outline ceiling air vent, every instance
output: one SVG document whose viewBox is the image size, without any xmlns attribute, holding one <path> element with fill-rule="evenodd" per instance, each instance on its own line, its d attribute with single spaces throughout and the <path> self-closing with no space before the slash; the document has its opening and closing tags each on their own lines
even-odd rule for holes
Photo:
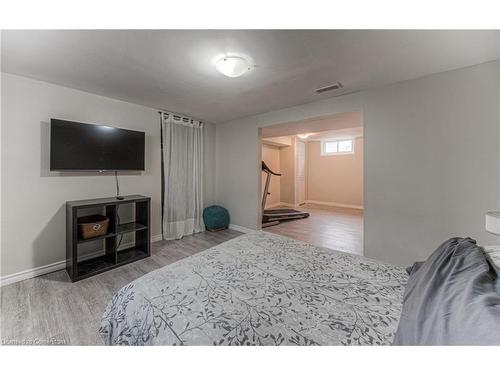
<svg viewBox="0 0 500 375">
<path fill-rule="evenodd" d="M 330 91 L 337 90 L 343 88 L 343 84 L 340 82 L 336 82 L 336 83 L 326 86 L 316 89 L 315 92 L 319 94 Z"/>
</svg>

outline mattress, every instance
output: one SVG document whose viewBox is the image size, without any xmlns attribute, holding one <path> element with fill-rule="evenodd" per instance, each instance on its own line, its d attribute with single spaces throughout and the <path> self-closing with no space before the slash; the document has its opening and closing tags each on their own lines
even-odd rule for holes
<svg viewBox="0 0 500 375">
<path fill-rule="evenodd" d="M 256 230 L 140 277 L 117 292 L 109 303 L 102 318 L 99 332 L 106 345 L 390 345 L 398 325 L 407 275 L 405 268 L 380 262 L 356 255 L 318 247 L 281 236 Z"/>
</svg>

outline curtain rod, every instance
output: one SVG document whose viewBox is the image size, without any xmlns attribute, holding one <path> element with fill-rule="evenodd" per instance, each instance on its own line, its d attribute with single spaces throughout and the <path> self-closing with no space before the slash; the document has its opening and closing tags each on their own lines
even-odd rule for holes
<svg viewBox="0 0 500 375">
<path fill-rule="evenodd" d="M 190 122 L 197 121 L 201 123 L 203 123 L 203 121 L 196 119 L 192 118 L 188 116 L 178 114 L 168 111 L 158 110 L 158 113 L 161 114 L 165 114 L 172 115 L 174 119 L 181 120 L 185 122 Z"/>
</svg>

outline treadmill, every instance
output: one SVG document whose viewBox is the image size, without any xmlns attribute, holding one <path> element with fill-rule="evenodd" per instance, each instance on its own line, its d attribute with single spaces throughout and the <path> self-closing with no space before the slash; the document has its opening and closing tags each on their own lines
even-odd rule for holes
<svg viewBox="0 0 500 375">
<path fill-rule="evenodd" d="M 309 213 L 300 211 L 293 209 L 288 208 L 280 209 L 265 209 L 266 204 L 267 196 L 270 195 L 269 190 L 270 181 L 272 175 L 280 177 L 281 174 L 273 172 L 266 164 L 263 160 L 262 163 L 262 171 L 266 173 L 266 181 L 262 201 L 262 210 L 263 214 L 262 219 L 262 228 L 278 224 L 282 221 L 292 220 L 299 219 L 304 219 L 309 217 Z"/>
</svg>

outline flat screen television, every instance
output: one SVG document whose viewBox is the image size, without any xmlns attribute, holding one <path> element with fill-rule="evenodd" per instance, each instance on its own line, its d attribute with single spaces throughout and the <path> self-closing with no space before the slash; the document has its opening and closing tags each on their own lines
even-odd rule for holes
<svg viewBox="0 0 500 375">
<path fill-rule="evenodd" d="M 142 132 L 100 125 L 95 125 L 57 119 L 51 119 L 50 128 L 50 170 L 54 171 L 75 170 L 145 170 L 145 133 Z"/>
</svg>

